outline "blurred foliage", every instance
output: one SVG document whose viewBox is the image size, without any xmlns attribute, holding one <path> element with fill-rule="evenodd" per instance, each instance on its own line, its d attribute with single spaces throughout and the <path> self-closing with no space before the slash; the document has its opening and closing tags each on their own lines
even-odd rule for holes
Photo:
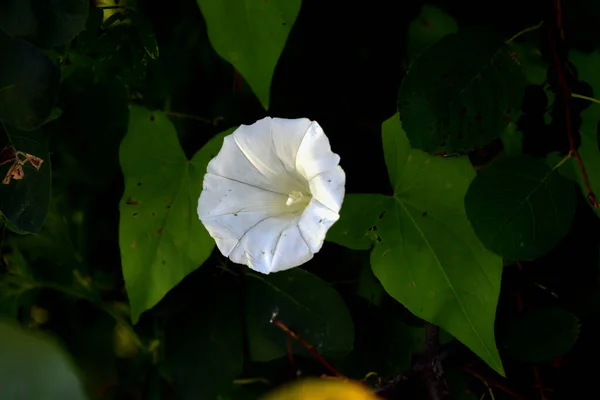
<svg viewBox="0 0 600 400">
<path fill-rule="evenodd" d="M 129 0 L 7 0 L 0 3 L 0 329 L 0 398 L 13 399 L 319 399 L 331 389 L 335 399 L 575 399 L 594 393 L 600 354 L 600 208 L 594 208 L 594 196 L 600 196 L 600 38 L 595 32 L 600 12 L 594 0 L 472 3 L 464 0 L 360 3 L 307 1 Z M 196 206 L 206 165 L 218 152 L 224 136 L 265 116 L 314 119 L 323 127 L 347 175 L 346 196 L 339 221 L 331 229 L 322 250 L 302 267 L 271 275 L 259 275 L 222 257 L 197 217 Z"/>
</svg>

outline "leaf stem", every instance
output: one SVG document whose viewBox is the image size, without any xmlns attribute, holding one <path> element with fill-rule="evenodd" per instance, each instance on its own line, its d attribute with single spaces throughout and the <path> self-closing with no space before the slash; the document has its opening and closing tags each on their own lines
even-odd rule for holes
<svg viewBox="0 0 600 400">
<path fill-rule="evenodd" d="M 550 48 L 553 55 L 554 61 L 564 105 L 565 111 L 565 119 L 566 127 L 570 148 L 570 153 L 576 160 L 582 175 L 589 203 L 595 208 L 600 208 L 600 204 L 597 199 L 593 191 L 583 162 L 577 149 L 573 132 L 571 116 L 570 100 L 572 93 L 563 72 L 563 63 L 559 56 L 552 30 L 549 31 Z M 554 0 L 554 6 L 556 23 L 556 27 L 562 39 L 564 40 L 562 25 L 562 17 L 560 0 Z"/>
<path fill-rule="evenodd" d="M 540 23 L 534 26 L 528 27 L 512 36 L 511 38 L 506 41 L 506 45 L 511 43 L 524 34 L 538 29 L 543 25 L 544 21 L 541 21 Z"/>
<path fill-rule="evenodd" d="M 103 10 L 120 9 L 124 9 L 128 8 L 127 6 L 123 5 L 112 5 L 110 6 L 98 6 L 96 7 Z"/>
<path fill-rule="evenodd" d="M 570 151 L 566 156 L 561 159 L 552 169 L 553 171 L 559 168 L 572 157 L 572 153 Z"/>
<path fill-rule="evenodd" d="M 592 102 L 600 104 L 600 100 L 594 98 L 579 94 L 575 93 L 571 93 L 571 97 L 576 98 L 587 100 L 591 102 Z"/>
</svg>

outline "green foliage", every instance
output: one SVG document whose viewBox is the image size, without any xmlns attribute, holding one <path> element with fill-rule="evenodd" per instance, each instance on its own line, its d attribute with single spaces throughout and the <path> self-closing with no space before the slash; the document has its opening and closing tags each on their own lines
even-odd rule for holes
<svg viewBox="0 0 600 400">
<path fill-rule="evenodd" d="M 500 287 L 501 259 L 485 249 L 474 234 L 466 217 L 463 202 L 466 191 L 475 174 L 466 158 L 449 159 L 436 158 L 421 151 L 411 149 L 396 115 L 383 124 L 382 131 L 385 157 L 394 196 L 361 195 L 354 204 L 354 195 L 347 195 L 345 205 L 359 214 L 363 204 L 378 205 L 378 217 L 364 225 L 363 218 L 344 212 L 339 224 L 346 235 L 330 235 L 329 240 L 344 244 L 346 236 L 351 238 L 350 246 L 356 243 L 354 238 L 367 236 L 370 228 L 376 236 L 376 243 L 371 255 L 371 264 L 375 274 L 389 294 L 418 316 L 442 327 L 466 345 L 500 373 L 504 372 L 494 339 L 494 317 Z"/>
<path fill-rule="evenodd" d="M 577 341 L 580 331 L 580 326 L 578 318 L 562 308 L 545 308 L 531 311 L 522 314 L 512 327 L 508 337 L 507 345 L 510 352 L 517 359 L 532 363 L 547 361 L 567 353 Z"/>
<path fill-rule="evenodd" d="M 509 259 L 520 260 L 534 259 L 547 253 L 566 235 L 571 226 L 575 210 L 575 194 L 572 183 L 558 173 L 557 168 L 550 169 L 543 160 L 525 156 L 500 158 L 480 173 L 472 182 L 465 197 L 465 205 L 467 216 L 477 235 L 485 246 L 499 255 Z"/>
<path fill-rule="evenodd" d="M 88 398 L 72 363 L 66 354 L 56 343 L 45 336 L 36 333 L 32 333 L 4 321 L 0 321 L 0 370 L 0 388 L 3 398 L 11 399 L 30 398 L 67 398 L 75 400 L 83 400 Z"/>
<path fill-rule="evenodd" d="M 166 335 L 166 355 L 171 371 L 176 398 L 216 398 L 242 370 L 243 360 L 242 324 L 238 312 L 238 300 L 234 285 L 225 285 L 217 279 L 219 298 L 215 299 L 205 295 L 202 299 L 211 306 L 184 312 L 172 319 L 167 326 Z"/>
<path fill-rule="evenodd" d="M 269 361 L 285 356 L 287 352 L 287 338 L 278 327 L 270 321 L 274 317 L 280 319 L 288 326 L 297 327 L 298 333 L 316 348 L 319 353 L 330 359 L 341 358 L 352 350 L 354 341 L 354 329 L 351 316 L 339 294 L 326 283 L 315 276 L 301 269 L 294 269 L 286 272 L 263 276 L 253 273 L 246 274 L 247 285 L 246 290 L 245 311 L 249 345 L 250 358 L 255 361 Z M 292 352 L 309 356 L 310 354 L 298 343 L 293 343 Z"/>
<path fill-rule="evenodd" d="M 593 191 L 600 197 L 600 140 L 598 137 L 598 128 L 600 125 L 600 108 L 598 104 L 593 105 L 581 113 L 582 123 L 580 130 L 581 138 L 581 144 L 579 151 L 582 161 L 586 167 L 588 178 Z M 600 65 L 600 51 L 596 51 L 591 54 L 587 55 L 577 51 L 573 51 L 570 55 L 570 59 L 577 69 L 579 78 L 589 83 L 597 97 L 600 92 L 600 78 L 597 72 Z M 573 159 L 568 165 L 576 175 L 576 182 L 580 185 L 585 196 L 587 196 L 587 190 L 582 171 Z M 600 217 L 600 209 L 595 209 L 596 214 Z"/>
<path fill-rule="evenodd" d="M 49 58 L 39 49 L 20 39 L 13 39 L 7 36 L 0 29 L 0 54 L 3 61 L 0 65 L 0 120 L 23 130 L 31 130 L 39 127 L 48 119 L 54 106 L 59 88 L 59 71 Z"/>
<path fill-rule="evenodd" d="M 86 0 L 31 0 L 27 1 L 13 0 L 6 0 L 0 6 L 0 29 L 13 36 L 26 39 L 44 48 L 50 48 L 66 44 L 72 40 L 84 29 L 88 15 L 90 2 Z"/>
<path fill-rule="evenodd" d="M 0 398 L 254 400 L 295 378 L 337 374 L 375 386 L 381 399 L 443 398 L 446 383 L 453 399 L 508 398 L 584 399 L 596 374 L 588 363 L 599 355 L 600 281 L 600 210 L 589 206 L 600 194 L 600 43 L 590 32 L 598 5 L 591 0 L 564 3 L 554 10 L 516 0 L 465 6 L 460 2 L 388 2 L 376 6 L 278 0 L 175 0 L 171 2 L 126 0 L 6 0 L 0 3 L 0 320 Z M 347 175 L 341 217 L 327 233 L 327 241 L 307 264 L 282 272 L 262 275 L 225 258 L 198 218 L 197 207 L 208 163 L 219 153 L 225 137 L 241 124 L 250 124 L 266 116 L 315 119 L 323 128 Z"/>
<path fill-rule="evenodd" d="M 155 305 L 167 292 L 206 260 L 214 247 L 214 242 L 196 216 L 196 200 L 200 195 L 203 176 L 209 161 L 219 150 L 226 132 L 216 137 L 190 160 L 187 159 L 179 143 L 175 129 L 165 113 L 152 111 L 132 105 L 128 131 L 120 146 L 120 161 L 125 179 L 125 189 L 120 206 L 121 218 L 119 236 L 124 275 L 134 324 L 138 319 L 141 313 Z"/>
<path fill-rule="evenodd" d="M 525 79 L 519 62 L 512 53 L 511 45 L 504 42 L 501 37 L 482 29 L 475 29 L 445 36 L 421 54 L 411 65 L 398 94 L 398 107 L 406 133 L 412 146 L 430 153 L 445 152 L 451 154 L 461 154 L 486 144 L 499 136 L 512 112 L 520 107 L 525 85 Z"/>
<path fill-rule="evenodd" d="M 420 15 L 409 24 L 407 56 L 411 61 L 415 60 L 418 56 L 446 35 L 453 34 L 458 32 L 458 25 L 454 19 L 439 8 L 429 5 L 424 5 L 421 9 Z"/>
<path fill-rule="evenodd" d="M 197 0 L 199 6 L 205 19 L 211 44 L 219 55 L 233 65 L 246 80 L 266 110 L 269 109 L 271 84 L 276 65 L 286 43 L 289 34 L 300 10 L 301 0 L 278 0 L 262 1 L 236 0 L 229 2 L 214 0 Z"/>
</svg>

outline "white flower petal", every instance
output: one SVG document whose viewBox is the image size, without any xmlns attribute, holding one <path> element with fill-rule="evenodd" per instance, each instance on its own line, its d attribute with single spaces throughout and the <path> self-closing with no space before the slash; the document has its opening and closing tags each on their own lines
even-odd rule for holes
<svg viewBox="0 0 600 400">
<path fill-rule="evenodd" d="M 247 265 L 252 269 L 265 274 L 286 270 L 305 263 L 314 256 L 302 238 L 297 225 L 297 218 L 290 219 L 271 217 L 258 223 L 242 237 L 239 244 L 230 254 L 230 259 L 235 262 Z"/>
<path fill-rule="evenodd" d="M 340 166 L 336 166 L 336 167 L 328 171 L 323 172 L 315 176 L 309 183 L 310 192 L 315 199 L 335 213 L 339 213 L 343 200 L 345 192 L 345 174 Z"/>
<path fill-rule="evenodd" d="M 300 187 L 307 190 L 306 184 L 296 171 L 295 166 L 296 154 L 304 136 L 310 124 L 310 120 L 306 119 L 282 120 L 267 117 L 251 125 L 241 125 L 233 134 L 234 139 L 241 151 L 249 161 L 263 176 L 276 183 L 280 190 L 288 193 Z"/>
<path fill-rule="evenodd" d="M 339 214 L 334 212 L 314 198 L 313 198 L 300 217 L 298 223 L 298 227 L 303 238 L 312 252 L 317 253 L 321 248 L 324 242 L 325 237 L 328 230 L 339 218 Z"/>
<path fill-rule="evenodd" d="M 339 212 L 344 196 L 345 174 L 339 164 L 339 156 L 331 151 L 329 141 L 318 123 L 305 119 L 284 119 L 267 117 L 251 125 L 242 125 L 231 135 L 227 136 L 218 155 L 209 163 L 198 205 L 198 215 L 222 253 L 234 262 L 244 264 L 255 270 L 265 274 L 289 269 L 307 262 L 322 247 L 327 231 L 339 218 Z"/>
<path fill-rule="evenodd" d="M 285 204 L 287 196 L 282 195 L 223 177 L 207 173 L 204 178 L 202 192 L 198 204 L 198 215 L 210 234 L 215 239 L 218 249 L 227 257 L 243 235 L 244 235 L 255 225 L 266 218 L 285 213 L 288 209 Z"/>
<path fill-rule="evenodd" d="M 290 119 L 272 118 L 271 133 L 275 150 L 287 170 L 297 174 L 296 167 L 296 160 L 299 148 L 308 130 L 312 123 L 309 119 L 305 118 L 295 119 Z"/>
<path fill-rule="evenodd" d="M 234 138 L 235 133 L 224 137 L 223 145 L 217 156 L 210 161 L 206 172 L 251 185 L 262 189 L 266 189 L 275 192 L 280 191 L 281 194 L 288 194 L 282 191 L 277 182 L 266 176 L 254 165 L 250 161 L 240 149 Z"/>
<path fill-rule="evenodd" d="M 312 179 L 317 175 L 325 171 L 331 170 L 339 164 L 340 156 L 332 152 L 329 141 L 320 125 L 316 122 L 313 122 L 306 133 L 298 149 L 298 153 L 296 157 L 296 168 L 301 175 L 308 181 Z"/>
</svg>

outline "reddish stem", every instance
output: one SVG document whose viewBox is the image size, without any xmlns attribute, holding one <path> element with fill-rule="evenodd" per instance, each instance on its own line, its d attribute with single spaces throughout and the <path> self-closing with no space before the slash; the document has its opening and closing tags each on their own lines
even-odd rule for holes
<svg viewBox="0 0 600 400">
<path fill-rule="evenodd" d="M 591 187 L 585 167 L 576 147 L 572 126 L 570 102 L 571 96 L 571 91 L 564 75 L 562 65 L 555 43 L 552 32 L 549 30 L 550 46 L 553 56 L 556 70 L 562 94 L 565 110 L 565 114 L 566 128 L 569 141 L 571 156 L 575 158 L 582 174 L 587 194 L 587 199 L 594 208 L 600 208 L 600 205 Z M 560 0 L 554 0 L 554 8 L 557 28 L 560 35 L 564 40 L 564 34 L 562 26 L 562 16 Z"/>
<path fill-rule="evenodd" d="M 343 374 L 334 367 L 326 360 L 303 338 L 296 332 L 291 329 L 286 325 L 282 321 L 275 317 L 271 318 L 271 322 L 277 326 L 285 332 L 291 337 L 297 340 L 301 345 L 307 349 L 314 358 L 318 361 L 334 375 L 341 378 L 346 378 Z"/>
</svg>

